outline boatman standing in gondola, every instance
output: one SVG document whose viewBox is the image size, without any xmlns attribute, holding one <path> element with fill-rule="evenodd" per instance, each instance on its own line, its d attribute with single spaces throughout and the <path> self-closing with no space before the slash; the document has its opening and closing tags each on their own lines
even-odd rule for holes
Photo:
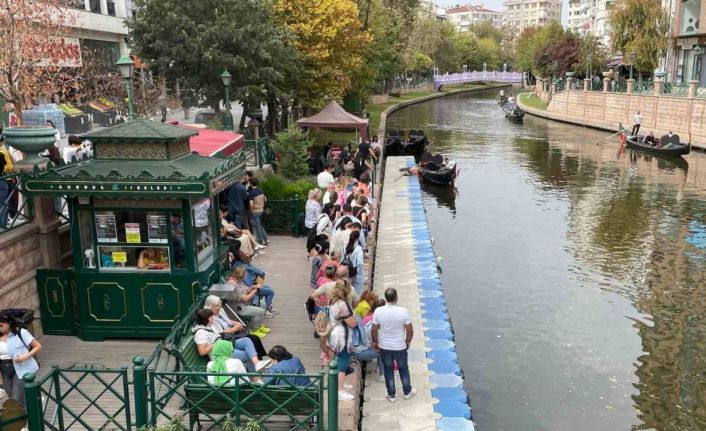
<svg viewBox="0 0 706 431">
<path fill-rule="evenodd" d="M 633 136 L 637 136 L 639 131 L 642 119 L 642 116 L 639 110 L 638 110 L 634 117 L 634 125 L 632 129 L 631 135 Z"/>
</svg>

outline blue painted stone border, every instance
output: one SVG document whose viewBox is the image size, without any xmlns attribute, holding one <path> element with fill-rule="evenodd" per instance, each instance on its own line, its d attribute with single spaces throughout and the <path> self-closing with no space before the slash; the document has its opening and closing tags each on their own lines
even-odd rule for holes
<svg viewBox="0 0 706 431">
<path fill-rule="evenodd" d="M 431 350 L 425 354 L 432 362 L 428 368 L 435 373 L 429 378 L 436 388 L 432 390 L 432 396 L 440 401 L 434 405 L 434 411 L 442 416 L 437 421 L 437 429 L 445 431 L 466 431 L 475 429 L 468 395 L 463 384 L 463 375 L 459 366 L 453 338 L 453 332 L 448 313 L 437 266 L 422 200 L 419 180 L 413 176 L 408 176 L 407 193 L 401 192 L 397 194 L 398 198 L 408 198 L 416 267 L 425 338 L 425 346 Z M 414 157 L 407 157 L 406 166 L 411 167 L 415 165 Z"/>
</svg>

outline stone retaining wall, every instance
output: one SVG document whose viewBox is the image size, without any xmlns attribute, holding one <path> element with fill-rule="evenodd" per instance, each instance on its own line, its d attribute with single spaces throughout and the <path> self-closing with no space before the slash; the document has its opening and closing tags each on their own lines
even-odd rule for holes
<svg viewBox="0 0 706 431">
<path fill-rule="evenodd" d="M 618 122 L 629 128 L 633 125 L 633 118 L 637 111 L 641 112 L 643 119 L 640 133 L 654 132 L 659 137 L 671 131 L 680 135 L 683 141 L 688 141 L 690 132 L 692 145 L 701 148 L 706 148 L 706 99 L 691 97 L 678 97 L 650 94 L 636 94 L 566 90 L 552 95 L 546 111 L 538 110 L 521 106 L 530 114 L 560 121 L 613 131 L 618 131 Z"/>
</svg>

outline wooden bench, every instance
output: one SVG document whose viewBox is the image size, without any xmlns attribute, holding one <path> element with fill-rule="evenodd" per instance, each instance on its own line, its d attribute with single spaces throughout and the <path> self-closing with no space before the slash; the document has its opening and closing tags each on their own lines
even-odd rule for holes
<svg viewBox="0 0 706 431">
<path fill-rule="evenodd" d="M 234 385 L 226 385 L 217 391 L 211 386 L 204 382 L 205 376 L 198 378 L 192 378 L 193 381 L 184 386 L 185 408 L 189 413 L 190 429 L 197 425 L 198 429 L 202 429 L 200 415 L 217 415 L 222 416 L 228 414 L 233 417 L 240 415 L 243 423 L 247 423 L 250 418 L 262 418 L 266 420 L 274 416 L 284 416 L 293 421 L 295 417 L 306 417 L 317 408 L 317 403 L 321 403 L 319 408 L 323 409 L 323 399 L 319 400 L 319 385 L 315 383 L 302 389 L 289 386 L 268 385 L 264 387 L 257 384 L 241 383 L 237 391 Z M 193 337 L 189 335 L 184 337 L 176 347 L 171 350 L 178 363 L 177 371 L 198 371 L 206 373 L 208 358 L 199 355 Z M 316 414 L 306 422 L 315 423 L 318 419 Z"/>
</svg>

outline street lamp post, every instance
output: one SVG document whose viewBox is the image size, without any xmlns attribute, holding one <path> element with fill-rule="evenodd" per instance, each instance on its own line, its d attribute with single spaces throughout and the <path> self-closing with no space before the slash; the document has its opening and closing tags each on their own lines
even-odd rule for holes
<svg viewBox="0 0 706 431">
<path fill-rule="evenodd" d="M 225 98 L 224 109 L 225 109 L 223 125 L 225 130 L 234 130 L 233 118 L 231 113 L 230 98 L 229 92 L 231 80 L 232 77 L 227 70 L 223 70 L 225 71 L 220 75 L 225 89 Z"/>
<path fill-rule="evenodd" d="M 698 62 L 699 57 L 702 51 L 702 50 L 698 45 L 693 48 L 694 59 L 693 62 L 692 76 L 692 80 L 700 80 L 698 76 L 698 72 L 699 72 L 697 68 Z"/>
<path fill-rule="evenodd" d="M 635 62 L 636 58 L 636 54 L 635 52 L 631 52 L 629 53 L 630 61 L 630 75 L 629 77 L 631 81 L 633 78 L 633 66 Z"/>
<path fill-rule="evenodd" d="M 134 63 L 132 59 L 126 54 L 123 54 L 120 58 L 116 64 L 125 81 L 128 99 L 128 121 L 132 121 L 136 119 L 133 101 L 132 86 L 132 82 Z"/>
</svg>

